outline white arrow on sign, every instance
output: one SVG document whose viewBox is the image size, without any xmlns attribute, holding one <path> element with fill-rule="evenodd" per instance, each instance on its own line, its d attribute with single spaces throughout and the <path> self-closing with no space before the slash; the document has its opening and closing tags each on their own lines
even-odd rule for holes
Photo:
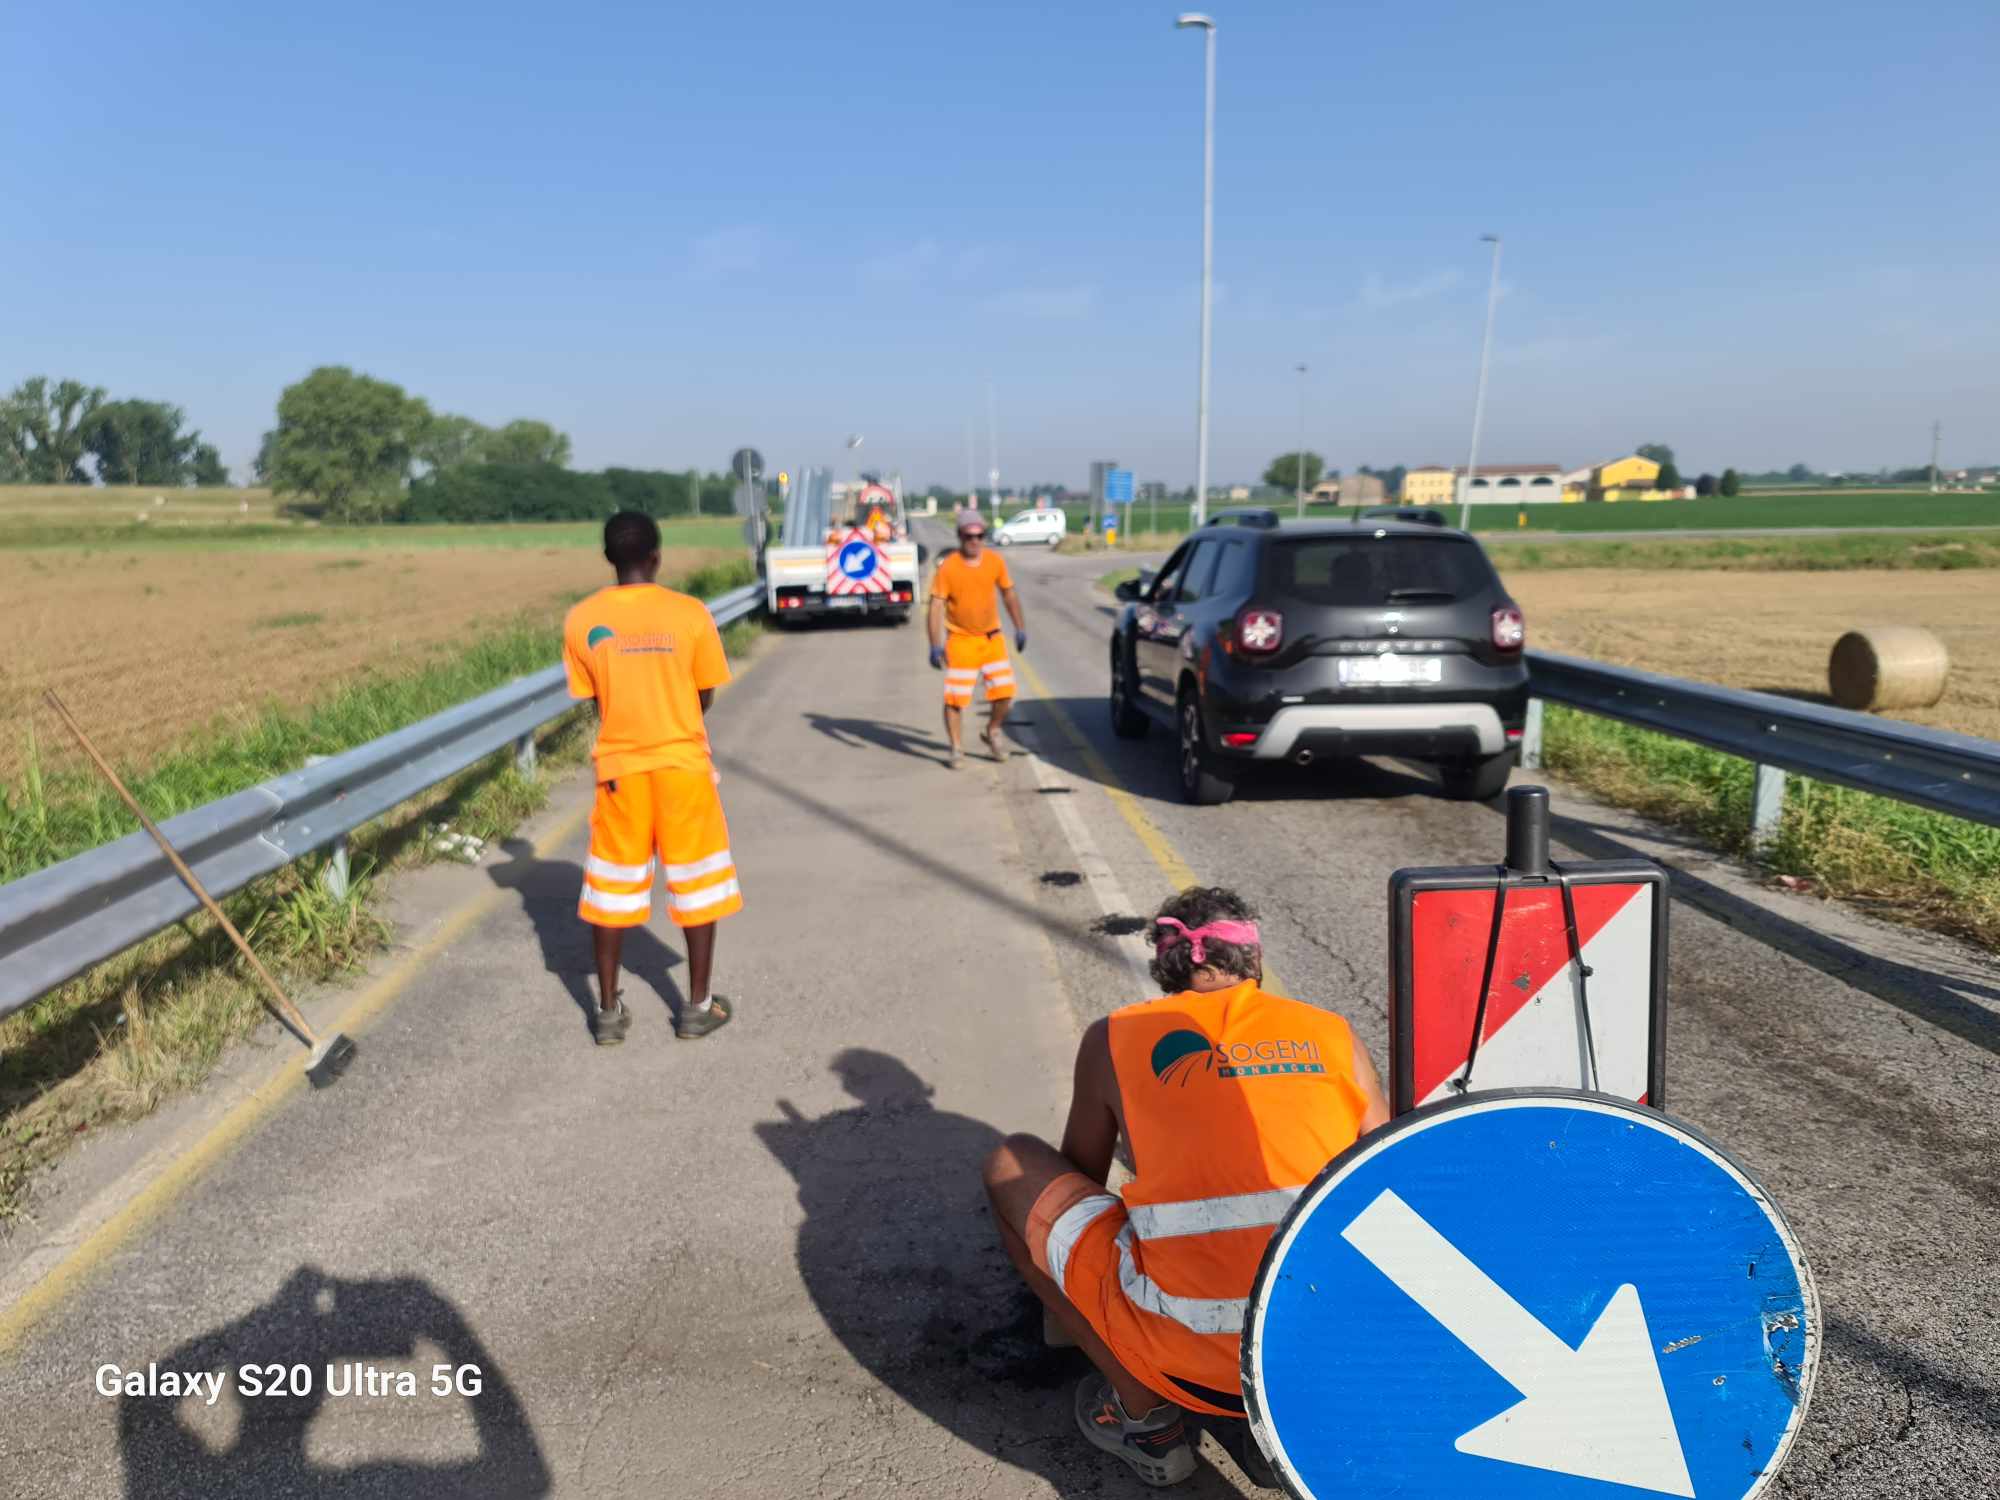
<svg viewBox="0 0 2000 1500">
<path fill-rule="evenodd" d="M 1455 1449 L 1474 1456 L 1694 1499 L 1695 1493 L 1635 1285 L 1620 1285 L 1578 1348 L 1573 1350 L 1462 1253 L 1393 1191 L 1385 1190 L 1342 1231 L 1342 1237 L 1467 1348 L 1522 1394 L 1524 1400 L 1457 1438 Z"/>
</svg>

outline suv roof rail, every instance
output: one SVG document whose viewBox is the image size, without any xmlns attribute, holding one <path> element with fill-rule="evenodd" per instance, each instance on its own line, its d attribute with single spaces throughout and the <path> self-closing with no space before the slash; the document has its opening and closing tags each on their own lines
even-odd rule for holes
<svg viewBox="0 0 2000 1500">
<path fill-rule="evenodd" d="M 1280 519 L 1275 509 L 1264 507 L 1246 507 L 1222 510 L 1211 517 L 1208 525 L 1236 525 L 1254 527 L 1260 529 L 1276 529 L 1280 524 Z"/>
</svg>

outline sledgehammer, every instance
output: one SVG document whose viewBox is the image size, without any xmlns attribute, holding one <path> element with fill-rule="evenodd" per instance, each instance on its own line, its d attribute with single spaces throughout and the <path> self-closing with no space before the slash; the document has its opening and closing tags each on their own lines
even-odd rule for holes
<svg viewBox="0 0 2000 1500">
<path fill-rule="evenodd" d="M 338 1079 L 355 1056 L 355 1044 L 341 1033 L 320 1039 L 213 898 L 111 768 L 53 689 L 44 689 L 45 700 L 79 742 L 85 753 L 130 809 L 204 907 L 227 934 L 268 991 L 267 1009 L 310 1050 L 305 1073 L 314 1088 L 326 1087 Z"/>
</svg>

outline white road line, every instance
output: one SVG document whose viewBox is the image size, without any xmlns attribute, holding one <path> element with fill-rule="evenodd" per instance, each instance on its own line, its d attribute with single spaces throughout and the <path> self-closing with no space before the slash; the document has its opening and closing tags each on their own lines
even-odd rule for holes
<svg viewBox="0 0 2000 1500">
<path fill-rule="evenodd" d="M 1038 751 L 1039 729 L 1036 725 L 1035 744 L 1028 747 L 1026 756 L 1036 778 L 1076 859 L 1077 865 L 1105 918 L 1128 918 L 1139 915 L 1089 832 L 1073 800 L 1082 784 L 1054 765 Z M 1118 937 L 1105 934 L 1105 941 L 1128 965 L 1143 995 L 1151 996 L 1158 988 L 1148 971 L 1149 956 L 1141 933 Z"/>
</svg>

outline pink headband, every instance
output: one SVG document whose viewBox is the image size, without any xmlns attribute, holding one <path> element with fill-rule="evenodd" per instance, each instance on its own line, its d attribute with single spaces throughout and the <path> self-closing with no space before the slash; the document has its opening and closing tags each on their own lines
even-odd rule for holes
<svg viewBox="0 0 2000 1500">
<path fill-rule="evenodd" d="M 1178 929 L 1178 933 L 1166 932 L 1156 937 L 1156 951 L 1162 951 L 1185 939 L 1191 944 L 1191 960 L 1198 966 L 1205 961 L 1205 938 L 1213 938 L 1219 941 L 1249 946 L 1260 946 L 1260 935 L 1256 924 L 1231 920 L 1212 921 L 1192 930 L 1175 918 L 1160 917 L 1155 920 L 1158 927 Z"/>
</svg>

